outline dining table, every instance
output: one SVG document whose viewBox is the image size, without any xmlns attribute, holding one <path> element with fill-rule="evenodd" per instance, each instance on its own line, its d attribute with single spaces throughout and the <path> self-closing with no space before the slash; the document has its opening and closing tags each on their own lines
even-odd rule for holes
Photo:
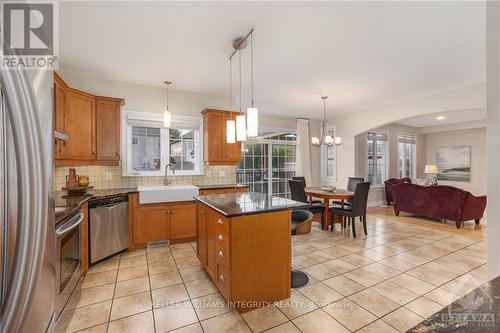
<svg viewBox="0 0 500 333">
<path fill-rule="evenodd" d="M 343 189 L 337 188 L 331 191 L 325 190 L 318 187 L 306 187 L 305 189 L 306 195 L 307 193 L 309 203 L 311 203 L 313 197 L 322 199 L 324 208 L 323 215 L 323 222 L 322 229 L 327 231 L 330 221 L 330 200 L 340 201 L 342 206 L 347 201 L 351 201 L 354 196 L 354 192 Z M 333 222 L 343 224 L 342 216 L 335 214 Z"/>
</svg>

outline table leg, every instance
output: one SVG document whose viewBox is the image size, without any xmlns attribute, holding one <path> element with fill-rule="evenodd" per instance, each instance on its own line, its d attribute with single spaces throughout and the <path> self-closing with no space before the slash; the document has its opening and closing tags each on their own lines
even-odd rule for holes
<svg viewBox="0 0 500 333">
<path fill-rule="evenodd" d="M 329 204 L 329 200 L 328 198 L 324 198 L 323 200 L 324 210 L 323 223 L 323 227 L 322 225 L 323 230 L 328 230 L 328 228 L 330 221 L 330 215 Z"/>
</svg>

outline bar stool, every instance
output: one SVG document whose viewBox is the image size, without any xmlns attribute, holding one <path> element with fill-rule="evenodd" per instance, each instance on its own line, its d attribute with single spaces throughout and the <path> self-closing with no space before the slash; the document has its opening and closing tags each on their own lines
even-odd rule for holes
<svg viewBox="0 0 500 333">
<path fill-rule="evenodd" d="M 291 233 L 292 236 L 296 235 L 300 235 L 307 234 L 311 232 L 312 221 L 313 215 L 310 211 L 304 210 L 292 210 Z M 297 288 L 302 287 L 308 283 L 308 275 L 301 271 L 292 269 L 291 272 L 291 288 Z"/>
</svg>

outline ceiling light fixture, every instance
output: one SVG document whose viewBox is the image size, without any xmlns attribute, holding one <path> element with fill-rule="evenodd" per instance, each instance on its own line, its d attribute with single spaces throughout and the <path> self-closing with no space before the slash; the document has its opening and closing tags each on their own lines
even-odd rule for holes
<svg viewBox="0 0 500 333">
<path fill-rule="evenodd" d="M 229 143 L 236 143 L 236 124 L 234 119 L 232 119 L 232 112 L 231 110 L 229 120 L 227 120 L 226 125 L 226 142 Z M 230 76 L 229 84 L 230 96 L 230 109 L 232 109 L 232 63 L 231 58 L 229 63 L 230 67 L 230 72 L 229 70 Z"/>
<path fill-rule="evenodd" d="M 321 98 L 323 101 L 323 110 L 324 115 L 321 128 L 321 139 L 317 137 L 312 137 L 311 140 L 311 144 L 315 146 L 319 146 L 323 144 L 327 146 L 331 146 L 336 143 L 337 139 L 338 140 L 340 145 L 341 143 L 341 138 L 335 138 L 335 140 L 332 136 L 328 135 L 328 123 L 326 119 L 326 100 L 329 96 L 322 96 Z"/>
<path fill-rule="evenodd" d="M 226 143 L 233 143 L 236 141 L 246 141 L 247 137 L 258 137 L 258 110 L 254 104 L 254 88 L 253 53 L 253 30 L 252 28 L 248 34 L 244 37 L 239 38 L 233 41 L 234 52 L 229 56 L 230 64 L 230 93 L 231 105 L 232 103 L 232 58 L 238 51 L 239 65 L 239 113 L 233 121 L 231 116 L 226 122 Z M 248 108 L 246 114 L 242 110 L 242 71 L 241 50 L 247 46 L 248 42 L 248 37 L 251 37 L 251 107 Z"/>
<path fill-rule="evenodd" d="M 242 77 L 241 54 L 241 49 L 238 49 L 239 63 L 239 113 L 236 117 L 236 140 L 241 142 L 242 141 L 246 141 L 246 118 L 244 114 L 242 114 Z"/>
<path fill-rule="evenodd" d="M 438 120 L 444 120 L 445 118 L 445 116 L 439 116 L 435 118 Z"/>
<path fill-rule="evenodd" d="M 251 107 L 247 109 L 247 137 L 258 137 L 258 109 L 254 105 L 254 75 L 253 40 L 253 31 L 250 35 L 251 45 Z"/>
<path fill-rule="evenodd" d="M 166 110 L 164 111 L 163 118 L 163 124 L 164 128 L 170 128 L 171 124 L 171 114 L 169 110 L 169 85 L 173 84 L 172 83 L 171 81 L 164 81 L 165 84 L 167 88 L 167 97 Z"/>
</svg>

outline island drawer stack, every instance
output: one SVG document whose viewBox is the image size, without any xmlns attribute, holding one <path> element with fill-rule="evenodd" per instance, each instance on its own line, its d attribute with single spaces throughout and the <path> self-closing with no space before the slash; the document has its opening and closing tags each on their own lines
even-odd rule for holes
<svg viewBox="0 0 500 333">
<path fill-rule="evenodd" d="M 198 201 L 197 206 L 198 213 L 197 226 L 197 254 L 203 266 L 226 300 L 232 302 L 242 309 L 264 305 L 257 302 L 272 302 L 285 299 L 290 297 L 291 241 L 290 234 L 290 211 L 286 210 L 249 215 L 244 215 L 227 217 L 214 209 Z"/>
</svg>

